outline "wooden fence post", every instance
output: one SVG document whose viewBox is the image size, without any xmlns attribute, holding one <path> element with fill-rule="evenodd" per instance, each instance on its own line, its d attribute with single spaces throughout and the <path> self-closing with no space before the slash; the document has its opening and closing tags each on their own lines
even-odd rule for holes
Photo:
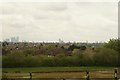
<svg viewBox="0 0 120 80">
<path fill-rule="evenodd" d="M 30 78 L 29 80 L 32 80 L 32 74 L 33 73 L 29 72 Z"/>
<path fill-rule="evenodd" d="M 117 68 L 115 68 L 114 75 L 114 79 L 116 80 L 117 78 Z"/>
<path fill-rule="evenodd" d="M 86 71 L 86 80 L 90 80 L 89 71 Z"/>
</svg>

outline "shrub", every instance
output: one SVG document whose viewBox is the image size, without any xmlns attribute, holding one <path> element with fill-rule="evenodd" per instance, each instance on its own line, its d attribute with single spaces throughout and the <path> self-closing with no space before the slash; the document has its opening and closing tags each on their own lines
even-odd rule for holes
<svg viewBox="0 0 120 80">
<path fill-rule="evenodd" d="M 104 48 L 102 48 L 99 52 L 94 55 L 94 60 L 96 65 L 101 66 L 116 66 L 118 62 L 118 54 L 115 50 Z"/>
<path fill-rule="evenodd" d="M 2 59 L 3 67 L 16 67 L 23 66 L 23 63 L 25 58 L 24 54 L 20 51 L 15 51 L 15 52 L 8 54 L 10 55 L 4 56 L 3 57 L 3 61 Z"/>
</svg>

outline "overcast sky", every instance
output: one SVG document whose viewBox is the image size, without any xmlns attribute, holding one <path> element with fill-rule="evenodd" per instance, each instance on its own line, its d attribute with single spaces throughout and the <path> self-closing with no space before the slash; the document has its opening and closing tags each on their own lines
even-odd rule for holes
<svg viewBox="0 0 120 80">
<path fill-rule="evenodd" d="M 15 36 L 19 36 L 20 38 L 20 40 L 35 41 L 58 41 L 59 38 L 63 39 L 65 41 L 86 41 L 90 42 L 101 41 L 107 41 L 111 38 L 117 38 L 118 36 L 118 3 L 116 2 L 9 2 L 5 3 L 2 3 L 0 6 L 0 24 L 2 24 L 2 29 L 0 27 L 0 31 L 2 30 L 2 37 L 3 39 L 8 38 Z M 1 37 L 1 33 L 0 35 Z"/>
</svg>

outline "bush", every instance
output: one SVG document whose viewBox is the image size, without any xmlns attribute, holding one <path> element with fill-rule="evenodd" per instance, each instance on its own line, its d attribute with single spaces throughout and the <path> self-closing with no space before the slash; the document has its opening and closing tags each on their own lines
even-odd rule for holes
<svg viewBox="0 0 120 80">
<path fill-rule="evenodd" d="M 36 56 L 32 56 L 31 55 L 27 56 L 24 60 L 23 66 L 26 67 L 35 67 L 40 66 L 40 57 Z"/>
<path fill-rule="evenodd" d="M 108 43 L 105 43 L 104 47 L 116 50 L 118 53 L 118 57 L 120 58 L 120 39 L 110 39 Z M 118 61 L 118 66 L 120 66 L 120 60 L 119 58 Z"/>
<path fill-rule="evenodd" d="M 99 53 L 94 54 L 94 57 L 95 65 L 100 66 L 117 66 L 118 60 L 118 55 L 117 51 L 111 49 L 103 48 L 98 52 Z"/>
<path fill-rule="evenodd" d="M 3 55 L 3 60 L 2 61 L 3 65 L 1 66 L 6 67 L 16 67 L 23 66 L 23 63 L 25 58 L 24 54 L 20 51 L 19 52 L 17 51 L 14 52 L 9 54 L 10 55 L 4 56 Z"/>
<path fill-rule="evenodd" d="M 84 52 L 84 53 L 79 55 L 79 59 L 78 59 L 81 66 L 93 66 L 94 64 L 93 56 L 91 56 L 92 54 L 88 52 Z"/>
<path fill-rule="evenodd" d="M 3 68 L 10 67 L 44 67 L 48 66 L 46 67 L 61 66 L 116 66 L 118 61 L 118 52 L 112 49 L 104 48 L 102 48 L 100 49 L 95 52 L 91 51 L 93 50 L 88 49 L 85 51 L 81 53 L 76 52 L 74 53 L 78 53 L 76 55 L 68 56 L 67 57 L 64 53 L 63 55 L 62 53 L 54 57 L 53 56 L 49 57 L 44 55 L 35 56 L 31 55 L 25 56 L 25 54 L 21 51 L 15 51 L 6 56 L 5 54 L 2 59 L 3 66 L 2 64 Z"/>
</svg>

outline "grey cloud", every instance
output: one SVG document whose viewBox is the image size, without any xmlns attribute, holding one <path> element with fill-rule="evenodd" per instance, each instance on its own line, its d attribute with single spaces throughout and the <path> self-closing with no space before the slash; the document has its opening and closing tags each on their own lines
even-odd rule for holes
<svg viewBox="0 0 120 80">
<path fill-rule="evenodd" d="M 63 2 L 58 2 L 60 3 L 56 2 L 47 2 L 49 3 L 44 3 L 45 5 L 43 9 L 43 10 L 52 11 L 59 12 L 67 10 L 67 3 Z"/>
<path fill-rule="evenodd" d="M 40 2 L 42 3 L 17 3 L 19 4 L 10 3 L 9 5 L 5 4 L 3 5 L 2 10 L 3 8 L 3 13 L 2 13 L 4 20 L 2 20 L 4 24 L 3 26 L 4 28 L 4 37 L 9 37 L 17 35 L 20 36 L 21 39 L 32 40 L 39 41 L 37 40 L 52 41 L 56 40 L 59 38 L 63 38 L 63 40 L 70 41 L 87 41 L 85 40 L 92 41 L 105 41 L 109 39 L 110 38 L 117 37 L 117 31 L 116 33 L 117 27 L 117 5 L 114 5 L 110 3 L 104 4 L 106 3 L 76 3 L 72 2 L 64 3 L 53 3 L 48 2 L 44 3 Z"/>
</svg>

